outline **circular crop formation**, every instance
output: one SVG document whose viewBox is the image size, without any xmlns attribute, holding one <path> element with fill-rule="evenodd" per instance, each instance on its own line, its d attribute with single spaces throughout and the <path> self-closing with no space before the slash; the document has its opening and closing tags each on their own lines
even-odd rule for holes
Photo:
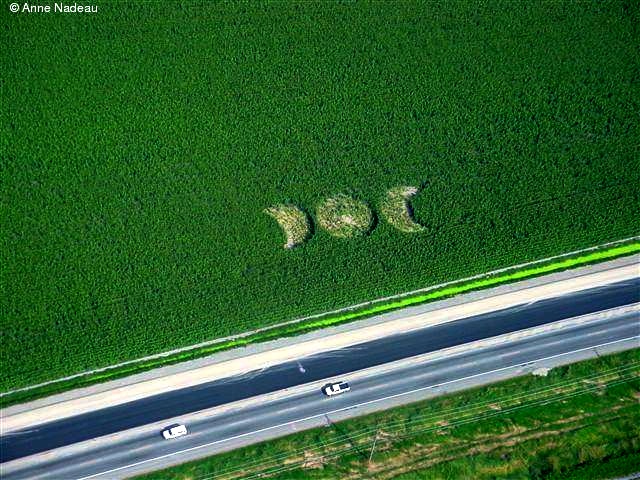
<svg viewBox="0 0 640 480">
<path fill-rule="evenodd" d="M 365 235 L 373 228 L 375 214 L 367 203 L 344 194 L 337 194 L 322 201 L 316 208 L 316 217 L 317 225 L 333 236 L 340 238 L 350 238 Z M 413 210 L 411 206 L 411 200 L 418 192 L 417 187 L 407 186 L 397 186 L 387 191 L 384 197 L 380 199 L 380 214 L 382 219 L 398 230 L 405 233 L 416 233 L 426 231 L 425 227 L 417 222 L 413 216 Z M 300 207 L 290 204 L 278 204 L 263 210 L 270 216 L 276 220 L 286 236 L 286 242 L 283 248 L 290 249 L 306 242 L 313 234 L 312 218 Z"/>
<path fill-rule="evenodd" d="M 341 238 L 349 238 L 366 234 L 372 227 L 374 218 L 372 211 L 366 203 L 343 194 L 340 194 L 326 199 L 317 206 L 316 213 L 318 225 L 332 235 Z"/>
</svg>

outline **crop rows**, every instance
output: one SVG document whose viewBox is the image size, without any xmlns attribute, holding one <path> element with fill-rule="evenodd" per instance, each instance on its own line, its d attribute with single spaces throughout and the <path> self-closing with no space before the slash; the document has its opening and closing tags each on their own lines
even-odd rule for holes
<svg viewBox="0 0 640 480">
<path fill-rule="evenodd" d="M 639 234 L 640 209 L 639 115 L 637 33 L 640 6 L 617 2 L 581 3 L 546 2 L 515 9 L 499 2 L 439 4 L 433 2 L 355 3 L 144 4 L 122 2 L 101 9 L 99 21 L 70 16 L 13 16 L 4 8 L 1 60 L 3 69 L 0 158 L 0 211 L 4 233 L 0 237 L 0 329 L 3 341 L 0 386 L 2 391 L 307 315 Z M 374 216 L 363 220 L 362 234 L 340 239 L 320 228 L 315 208 L 326 199 L 345 197 L 370 200 Z M 265 210 L 277 205 L 309 206 L 309 237 L 303 218 L 290 216 L 304 244 L 285 250 L 283 232 Z M 383 192 L 401 184 L 420 187 L 411 202 L 417 227 L 384 203 Z M 383 219 L 395 215 L 397 229 Z"/>
</svg>

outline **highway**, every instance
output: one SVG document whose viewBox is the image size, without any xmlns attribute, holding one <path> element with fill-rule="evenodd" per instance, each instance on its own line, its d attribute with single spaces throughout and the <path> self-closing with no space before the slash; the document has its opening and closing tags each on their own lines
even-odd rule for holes
<svg viewBox="0 0 640 480">
<path fill-rule="evenodd" d="M 220 451 L 273 436 L 276 429 L 280 434 L 296 430 L 295 422 L 320 424 L 325 414 L 332 415 L 349 410 L 355 415 L 361 406 L 451 382 L 566 353 L 626 339 L 638 339 L 640 326 L 637 312 L 582 324 L 502 344 L 476 349 L 435 361 L 409 362 L 403 367 L 380 371 L 376 374 L 352 380 L 352 391 L 340 397 L 328 399 L 321 395 L 319 389 L 325 378 L 338 377 L 349 380 L 352 372 L 427 353 L 591 313 L 640 302 L 640 278 L 431 327 L 332 352 L 327 352 L 240 376 L 221 380 L 50 423 L 21 432 L 11 433 L 0 438 L 0 447 L 4 478 L 95 478 L 117 478 L 177 461 L 179 451 L 180 460 Z M 87 442 L 77 451 L 58 454 L 62 449 L 22 465 L 17 459 L 40 452 L 180 416 L 192 431 L 187 437 L 169 442 L 162 440 L 158 431 L 141 431 L 140 435 L 118 437 L 112 442 Z M 270 400 L 190 421 L 186 420 L 191 413 L 255 396 L 311 383 L 318 382 L 316 386 L 301 393 L 286 392 L 279 398 L 271 395 Z"/>
</svg>

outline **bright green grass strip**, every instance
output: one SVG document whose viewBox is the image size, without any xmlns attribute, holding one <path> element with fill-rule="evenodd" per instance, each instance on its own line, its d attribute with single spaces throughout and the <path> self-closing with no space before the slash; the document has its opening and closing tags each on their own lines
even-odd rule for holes
<svg viewBox="0 0 640 480">
<path fill-rule="evenodd" d="M 427 293 L 380 305 L 363 310 L 325 319 L 315 322 L 298 325 L 288 330 L 287 333 L 303 329 L 322 327 L 365 316 L 422 303 L 433 300 L 448 297 L 462 293 L 485 288 L 499 284 L 523 279 L 557 271 L 563 270 L 590 263 L 602 261 L 620 256 L 632 254 L 640 251 L 640 243 L 633 243 L 607 250 L 594 252 L 589 254 L 538 267 L 529 268 L 512 273 L 479 280 L 460 285 L 453 286 Z"/>
<path fill-rule="evenodd" d="M 437 290 L 432 292 L 413 296 L 352 312 L 306 323 L 302 323 L 249 336 L 184 352 L 171 356 L 147 361 L 58 383 L 45 386 L 41 388 L 6 396 L 0 399 L 0 406 L 5 407 L 12 404 L 23 402 L 60 392 L 147 371 L 151 369 L 203 357 L 221 351 L 302 333 L 359 319 L 405 307 L 448 297 L 505 283 L 603 261 L 640 252 L 640 241 L 600 251 L 596 251 L 588 254 L 514 272 L 478 280 Z"/>
</svg>

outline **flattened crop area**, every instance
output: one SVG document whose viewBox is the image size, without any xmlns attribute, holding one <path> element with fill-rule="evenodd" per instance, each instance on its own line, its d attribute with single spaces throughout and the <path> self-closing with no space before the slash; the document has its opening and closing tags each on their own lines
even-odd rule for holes
<svg viewBox="0 0 640 480">
<path fill-rule="evenodd" d="M 638 234 L 640 213 L 639 93 L 637 44 L 640 4 L 632 2 L 548 2 L 516 7 L 508 3 L 449 2 L 212 4 L 125 2 L 99 4 L 99 13 L 85 16 L 15 13 L 2 9 L 2 91 L 0 160 L 1 194 L 0 329 L 3 334 L 0 391 L 6 390 L 339 307 Z M 367 206 L 361 219 L 340 211 L 341 224 L 318 218 L 318 206 L 349 197 Z M 404 185 L 417 187 L 406 210 L 390 203 L 386 191 Z M 282 210 L 264 211 L 280 205 L 301 207 L 303 214 Z M 410 193 L 396 190 L 396 200 Z"/>
</svg>

